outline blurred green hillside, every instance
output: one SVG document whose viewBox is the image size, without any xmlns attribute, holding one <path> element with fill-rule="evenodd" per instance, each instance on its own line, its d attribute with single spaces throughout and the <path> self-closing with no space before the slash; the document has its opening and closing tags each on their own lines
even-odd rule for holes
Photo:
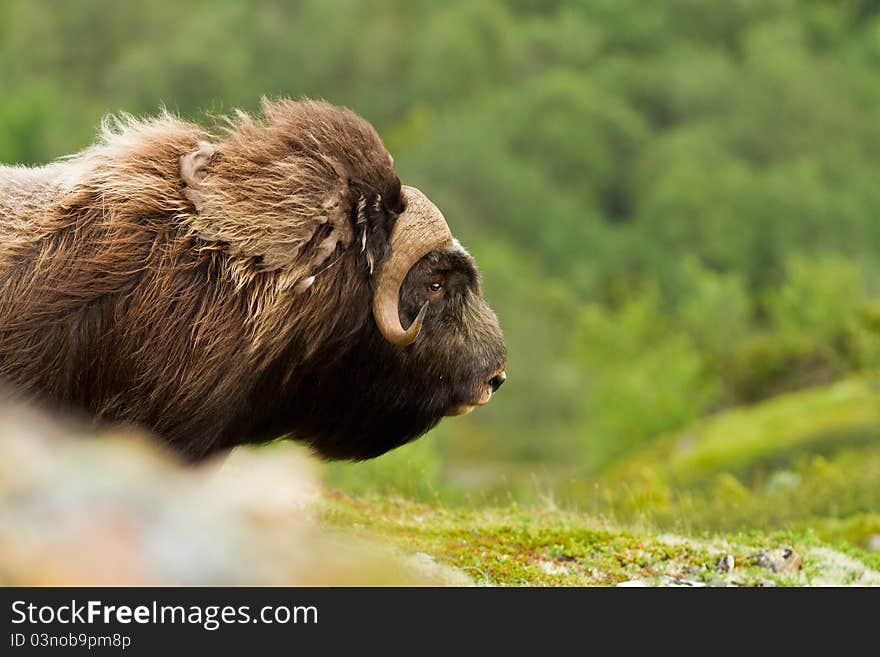
<svg viewBox="0 0 880 657">
<path fill-rule="evenodd" d="M 375 1 L 335 0 L 81 1 L 0 0 L 0 163 L 42 163 L 90 144 L 105 113 L 155 113 L 162 104 L 188 118 L 257 107 L 261 95 L 322 97 L 357 110 L 378 127 L 404 180 L 428 192 L 482 267 L 486 294 L 502 321 L 510 353 L 508 385 L 486 409 L 442 424 L 432 436 L 372 464 L 335 466 L 332 481 L 355 490 L 382 484 L 423 499 L 450 490 L 478 496 L 495 487 L 514 497 L 559 493 L 583 504 L 595 504 L 597 481 L 634 481 L 618 473 L 653 451 L 656 436 L 677 436 L 722 411 L 749 414 L 754 405 L 800 390 L 873 376 L 880 362 L 880 4 L 866 0 L 734 0 L 729 2 L 605 0 Z M 706 526 L 729 525 L 713 509 L 684 505 L 659 462 L 681 477 L 692 464 L 653 456 L 642 470 L 670 501 L 655 514 L 672 522 L 690 508 Z M 737 443 L 758 416 L 717 434 L 718 449 L 736 462 L 720 468 L 750 495 L 766 484 L 737 458 Z M 797 420 L 819 423 L 818 400 L 796 396 L 799 410 L 766 427 L 764 443 L 786 442 Z M 856 429 L 848 450 L 877 444 L 874 419 Z M 808 460 L 777 469 L 807 478 L 814 462 Z M 879 490 L 880 476 L 875 466 L 858 485 Z M 876 495 L 838 513 L 864 513 Z M 864 392 L 865 414 L 875 413 L 876 394 Z M 766 516 L 767 523 L 793 521 L 798 514 Z M 620 497 L 602 509 L 627 514 Z"/>
</svg>

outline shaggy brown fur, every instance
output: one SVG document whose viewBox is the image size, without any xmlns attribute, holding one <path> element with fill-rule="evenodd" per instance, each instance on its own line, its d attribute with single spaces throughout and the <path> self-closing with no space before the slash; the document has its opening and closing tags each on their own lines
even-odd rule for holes
<svg viewBox="0 0 880 657">
<path fill-rule="evenodd" d="M 261 120 L 239 112 L 217 136 L 167 114 L 145 122 L 127 116 L 106 122 L 99 144 L 57 163 L 37 169 L 0 167 L 0 377 L 37 397 L 108 420 L 130 422 L 153 429 L 183 453 L 197 458 L 234 443 L 292 432 L 328 456 L 371 457 L 422 433 L 453 407 L 474 398 L 474 381 L 503 366 L 505 355 L 498 325 L 479 293 L 479 281 L 468 255 L 462 262 L 470 281 L 460 290 L 462 317 L 476 313 L 485 326 L 467 329 L 482 339 L 446 366 L 469 376 L 458 392 L 440 395 L 424 377 L 436 367 L 439 346 L 400 350 L 378 341 L 370 310 L 373 264 L 388 255 L 388 233 L 402 207 L 401 185 L 391 159 L 373 128 L 352 112 L 320 102 L 264 101 Z M 187 188 L 181 177 L 181 161 L 199 150 L 201 141 L 212 145 L 202 160 L 197 183 Z M 411 314 L 425 296 L 402 290 L 401 315 Z M 402 401 L 400 390 L 376 392 L 373 386 L 407 386 L 425 398 Z M 374 418 L 364 405 L 366 400 L 388 407 Z M 349 394 L 330 379 L 353 377 Z M 334 413 L 349 418 L 344 427 L 331 417 Z M 323 430 L 324 418 L 337 428 Z M 354 352 L 368 348 L 369 358 Z"/>
</svg>

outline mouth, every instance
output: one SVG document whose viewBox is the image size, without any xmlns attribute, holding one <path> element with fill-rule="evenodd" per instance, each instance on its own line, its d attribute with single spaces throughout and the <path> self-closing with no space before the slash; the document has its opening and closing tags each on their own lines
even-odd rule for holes
<svg viewBox="0 0 880 657">
<path fill-rule="evenodd" d="M 507 376 L 505 370 L 501 369 L 490 376 L 486 381 L 482 387 L 480 396 L 477 400 L 462 404 L 452 409 L 447 415 L 450 416 L 458 416 L 468 414 L 478 407 L 488 404 L 494 394 L 506 380 Z"/>
</svg>

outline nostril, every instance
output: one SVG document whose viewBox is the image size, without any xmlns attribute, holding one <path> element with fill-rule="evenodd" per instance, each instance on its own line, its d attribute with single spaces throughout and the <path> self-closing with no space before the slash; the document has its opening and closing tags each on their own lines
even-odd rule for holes
<svg viewBox="0 0 880 657">
<path fill-rule="evenodd" d="M 503 371 L 489 379 L 488 383 L 494 393 L 496 391 L 502 386 L 507 379 L 506 373 Z"/>
</svg>

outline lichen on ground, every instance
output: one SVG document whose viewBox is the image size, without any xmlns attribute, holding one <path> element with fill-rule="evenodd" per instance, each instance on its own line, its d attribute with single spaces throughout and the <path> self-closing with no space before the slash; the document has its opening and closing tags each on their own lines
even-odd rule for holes
<svg viewBox="0 0 880 657">
<path fill-rule="evenodd" d="M 807 532 L 800 534 L 784 532 L 718 535 L 698 537 L 620 528 L 600 519 L 561 509 L 512 505 L 505 508 L 445 508 L 388 496 L 352 497 L 338 491 L 328 491 L 321 504 L 321 516 L 327 525 L 345 528 L 371 540 L 388 543 L 405 552 L 430 555 L 436 561 L 466 572 L 478 586 L 613 586 L 621 584 L 655 586 L 755 586 L 878 585 L 880 574 L 854 555 L 842 553 Z M 774 570 L 771 566 L 774 551 L 783 555 L 790 549 L 798 559 L 790 569 Z"/>
</svg>

